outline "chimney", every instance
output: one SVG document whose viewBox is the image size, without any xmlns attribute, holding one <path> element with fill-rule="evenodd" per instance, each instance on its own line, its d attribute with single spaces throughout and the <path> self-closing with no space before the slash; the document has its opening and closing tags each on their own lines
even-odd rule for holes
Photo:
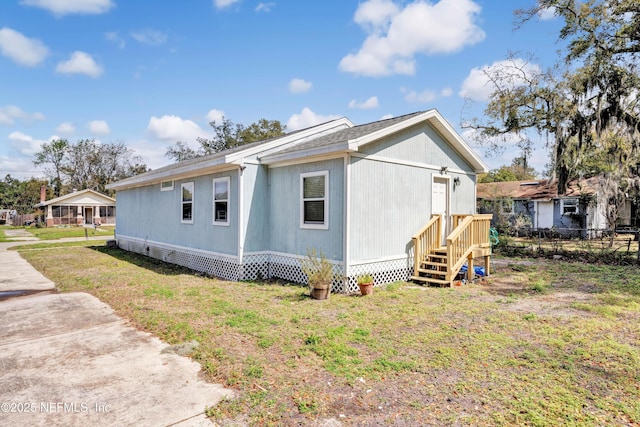
<svg viewBox="0 0 640 427">
<path fill-rule="evenodd" d="M 40 202 L 42 203 L 46 201 L 46 186 L 44 185 L 41 186 L 40 197 Z"/>
</svg>

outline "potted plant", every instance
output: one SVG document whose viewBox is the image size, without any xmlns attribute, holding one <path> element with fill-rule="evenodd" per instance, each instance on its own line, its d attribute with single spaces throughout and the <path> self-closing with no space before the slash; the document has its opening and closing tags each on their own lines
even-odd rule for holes
<svg viewBox="0 0 640 427">
<path fill-rule="evenodd" d="M 301 269 L 307 277 L 308 283 L 310 290 L 310 296 L 315 299 L 323 300 L 328 298 L 331 290 L 331 286 L 335 276 L 332 265 L 321 252 L 318 256 L 315 249 L 307 251 L 307 257 L 301 261 Z"/>
<path fill-rule="evenodd" d="M 363 274 L 357 277 L 357 282 L 360 289 L 361 295 L 366 296 L 364 295 L 369 295 L 373 293 L 373 288 L 374 284 L 373 277 L 369 274 Z"/>
</svg>

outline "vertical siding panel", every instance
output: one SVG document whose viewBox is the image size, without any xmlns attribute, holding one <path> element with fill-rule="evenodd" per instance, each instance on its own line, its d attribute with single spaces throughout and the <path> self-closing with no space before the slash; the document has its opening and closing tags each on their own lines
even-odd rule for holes
<svg viewBox="0 0 640 427">
<path fill-rule="evenodd" d="M 314 248 L 324 253 L 327 258 L 338 261 L 342 261 L 343 246 L 344 174 L 343 159 L 339 159 L 289 166 L 269 168 L 269 205 L 270 213 L 269 234 L 270 250 L 277 252 L 300 255 L 305 255 L 307 250 Z M 317 172 L 329 169 L 329 230 L 304 229 L 300 228 L 300 173 Z"/>
</svg>

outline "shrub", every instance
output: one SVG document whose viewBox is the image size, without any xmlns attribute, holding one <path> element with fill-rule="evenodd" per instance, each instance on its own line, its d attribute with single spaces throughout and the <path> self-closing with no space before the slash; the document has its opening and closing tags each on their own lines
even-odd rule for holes
<svg viewBox="0 0 640 427">
<path fill-rule="evenodd" d="M 326 258 L 322 252 L 318 255 L 317 250 L 313 249 L 311 250 L 307 250 L 307 254 L 306 258 L 300 261 L 301 268 L 303 272 L 307 277 L 309 287 L 313 289 L 326 289 L 330 287 L 335 276 L 332 265 Z"/>
</svg>

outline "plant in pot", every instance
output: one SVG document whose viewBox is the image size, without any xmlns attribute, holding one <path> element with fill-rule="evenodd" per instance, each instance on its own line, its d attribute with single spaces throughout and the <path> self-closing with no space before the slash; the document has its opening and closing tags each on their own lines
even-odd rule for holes
<svg viewBox="0 0 640 427">
<path fill-rule="evenodd" d="M 328 298 L 331 290 L 331 286 L 335 276 L 332 265 L 321 252 L 318 256 L 318 252 L 314 249 L 312 250 L 308 250 L 306 258 L 301 261 L 301 268 L 303 272 L 307 277 L 311 297 L 315 299 L 322 300 Z"/>
<path fill-rule="evenodd" d="M 373 293 L 373 285 L 374 287 L 373 277 L 369 274 L 363 274 L 357 277 L 357 282 L 360 289 L 361 295 L 366 296 L 364 295 L 369 295 Z"/>
</svg>

